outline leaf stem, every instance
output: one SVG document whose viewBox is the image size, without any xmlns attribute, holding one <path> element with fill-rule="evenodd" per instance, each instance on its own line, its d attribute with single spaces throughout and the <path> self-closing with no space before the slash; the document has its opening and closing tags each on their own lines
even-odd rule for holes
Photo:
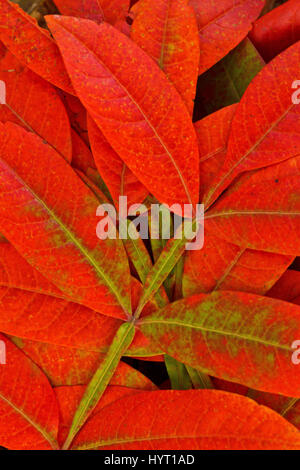
<svg viewBox="0 0 300 470">
<path fill-rule="evenodd" d="M 189 375 L 195 389 L 212 389 L 214 388 L 211 380 L 209 376 L 206 374 L 190 366 L 187 365 L 185 366 Z"/>
<path fill-rule="evenodd" d="M 130 345 L 134 337 L 135 331 L 134 321 L 130 321 L 122 324 L 117 332 L 105 358 L 95 373 L 88 385 L 76 411 L 66 440 L 61 450 L 68 450 L 75 436 L 91 414 L 105 390 L 118 365 L 121 358 Z"/>
</svg>

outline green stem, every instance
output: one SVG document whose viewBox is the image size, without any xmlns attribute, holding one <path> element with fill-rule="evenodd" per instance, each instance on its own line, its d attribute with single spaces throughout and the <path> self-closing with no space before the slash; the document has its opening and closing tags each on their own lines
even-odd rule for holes
<svg viewBox="0 0 300 470">
<path fill-rule="evenodd" d="M 75 436 L 84 424 L 97 404 L 104 392 L 119 363 L 121 358 L 130 345 L 134 337 L 135 331 L 134 322 L 123 323 L 120 327 L 111 345 L 105 358 L 95 373 L 88 385 L 81 401 L 76 411 L 66 440 L 62 449 L 67 450 L 70 446 Z"/>
<path fill-rule="evenodd" d="M 186 243 L 190 242 L 192 238 L 192 234 L 197 226 L 198 222 L 195 218 L 186 226 L 185 237 L 183 235 L 183 226 L 179 227 L 177 233 L 180 238 L 174 238 L 169 240 L 154 266 L 153 267 L 148 274 L 144 286 L 144 290 L 141 296 L 139 304 L 134 315 L 135 319 L 139 318 L 142 311 L 147 302 L 151 299 L 163 283 L 181 257 L 185 250 Z"/>
<path fill-rule="evenodd" d="M 192 388 L 192 383 L 186 368 L 184 364 L 178 361 L 171 356 L 165 355 L 164 360 L 165 358 L 165 363 L 170 380 L 171 384 L 173 390 L 187 390 Z"/>
<path fill-rule="evenodd" d="M 190 366 L 186 365 L 186 368 L 195 389 L 212 389 L 214 388 L 212 382 L 210 378 L 207 374 L 205 374 L 200 371 L 195 369 Z"/>
</svg>

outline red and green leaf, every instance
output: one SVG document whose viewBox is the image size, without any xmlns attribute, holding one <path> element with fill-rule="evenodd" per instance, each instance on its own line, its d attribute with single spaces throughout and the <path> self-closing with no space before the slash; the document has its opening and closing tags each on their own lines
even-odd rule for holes
<svg viewBox="0 0 300 470">
<path fill-rule="evenodd" d="M 11 123 L 1 125 L 0 142 L 2 159 L 0 163 L 1 173 L 0 230 L 26 260 L 52 282 L 70 298 L 108 315 L 124 318 L 130 313 L 130 297 L 128 290 L 130 279 L 127 259 L 121 240 L 98 240 L 95 228 L 95 216 L 98 202 L 92 193 L 71 168 L 52 148 L 46 145 L 36 136 Z M 15 227 L 22 224 L 21 232 Z M 19 196 L 23 202 L 20 206 Z"/>
<path fill-rule="evenodd" d="M 170 304 L 163 309 L 143 317 L 139 323 L 140 330 L 153 342 L 159 344 L 166 353 L 180 361 L 185 363 L 210 375 L 258 389 L 300 398 L 299 375 L 299 367 L 292 362 L 292 343 L 300 337 L 300 307 L 293 304 L 252 294 L 229 291 L 220 291 L 209 294 L 199 294 Z"/>
</svg>

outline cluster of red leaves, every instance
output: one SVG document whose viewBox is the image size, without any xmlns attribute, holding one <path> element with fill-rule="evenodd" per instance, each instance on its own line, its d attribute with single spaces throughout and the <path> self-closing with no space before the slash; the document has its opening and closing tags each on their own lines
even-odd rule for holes
<svg viewBox="0 0 300 470">
<path fill-rule="evenodd" d="M 0 446 L 16 449 L 300 449 L 300 367 L 292 359 L 294 342 L 300 339 L 300 201 L 300 106 L 292 102 L 293 84 L 300 76 L 300 1 L 292 0 L 260 17 L 265 0 L 138 0 L 54 0 L 62 15 L 45 17 L 52 36 L 10 0 L 0 0 L 0 80 L 6 84 L 6 102 L 0 105 L 0 323 L 2 353 L 6 351 L 6 364 L 0 364 Z M 127 240 L 99 240 L 96 235 L 98 204 L 110 201 L 118 207 L 119 195 L 127 195 L 129 204 L 156 201 L 166 204 L 205 204 L 205 242 L 202 250 L 185 252 L 183 240 L 157 238 L 145 243 L 138 236 Z M 124 356 L 165 363 L 171 381 L 158 388 L 151 380 L 123 360 Z"/>
</svg>

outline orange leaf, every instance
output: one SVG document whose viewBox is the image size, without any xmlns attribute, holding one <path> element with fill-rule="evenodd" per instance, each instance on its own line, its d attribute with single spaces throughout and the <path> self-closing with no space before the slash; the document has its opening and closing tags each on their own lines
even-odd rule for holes
<svg viewBox="0 0 300 470">
<path fill-rule="evenodd" d="M 248 292 L 262 295 L 266 293 L 284 272 L 292 262 L 295 257 L 260 251 L 246 249 L 235 245 L 227 241 L 220 239 L 211 232 L 206 229 L 204 247 L 200 250 L 190 251 L 186 253 L 183 280 L 183 291 L 185 296 L 201 293 L 206 293 L 216 290 L 231 290 Z"/>
<path fill-rule="evenodd" d="M 0 125 L 1 167 L 0 190 L 0 230 L 28 262 L 65 293 L 68 298 L 111 316 L 126 319 L 131 310 L 130 291 L 130 275 L 127 257 L 121 240 L 98 240 L 96 233 L 97 220 L 96 211 L 99 203 L 95 196 L 70 167 L 53 149 L 46 145 L 36 136 L 11 123 Z"/>
<path fill-rule="evenodd" d="M 55 4 L 59 10 L 63 15 L 71 16 L 80 17 L 92 20 L 98 23 L 100 23 L 104 20 L 104 16 L 98 0 L 54 0 Z"/>
<path fill-rule="evenodd" d="M 119 208 L 119 196 L 127 196 L 127 202 L 128 206 L 138 203 L 142 203 L 145 199 L 149 192 L 125 164 L 107 141 L 99 128 L 88 114 L 88 131 L 91 147 L 97 167 L 107 186 L 114 201 L 116 208 Z"/>
<path fill-rule="evenodd" d="M 255 402 L 245 397 L 215 390 L 191 390 L 189 391 L 167 391 L 145 392 L 122 398 L 110 404 L 89 420 L 74 440 L 73 449 L 113 449 L 126 450 L 130 449 L 157 450 L 187 450 L 248 449 L 300 449 L 300 433 L 290 424 L 274 412 L 267 408 L 258 406 Z"/>
<path fill-rule="evenodd" d="M 17 347 L 2 335 L 0 335 L 0 341 L 5 345 L 6 353 L 6 364 L 1 364 L 0 385 L 0 444 L 10 449 L 25 450 L 46 450 L 57 449 L 57 444 L 56 440 L 58 428 L 58 405 L 53 391 L 47 379 L 37 366 L 30 361 Z"/>
<path fill-rule="evenodd" d="M 167 204 L 180 203 L 189 203 L 194 205 L 198 202 L 199 184 L 199 162 L 196 135 L 186 108 L 178 94 L 163 73 L 143 51 L 129 39 L 117 30 L 105 23 L 98 25 L 87 20 L 55 16 L 48 16 L 47 21 L 58 43 L 78 95 L 111 145 L 137 177 L 159 201 Z"/>
<path fill-rule="evenodd" d="M 237 108 L 232 121 L 227 153 L 222 170 L 217 176 L 205 201 L 208 204 L 215 200 L 237 176 L 243 172 L 260 168 L 280 162 L 300 154 L 299 128 L 300 124 L 300 107 L 292 102 L 292 85 L 298 72 L 300 57 L 300 43 L 298 42 L 280 55 L 262 69 L 260 73 L 255 77 L 246 90 Z"/>
<path fill-rule="evenodd" d="M 233 0 L 189 0 L 189 4 L 194 8 L 198 24 L 200 40 L 200 55 L 199 74 L 203 73 L 221 59 L 236 46 L 238 45 L 251 29 L 253 21 L 258 17 L 264 5 L 264 0 L 243 0 L 239 1 Z"/>
<path fill-rule="evenodd" d="M 198 28 L 194 12 L 192 8 L 188 5 L 188 0 L 157 0 L 154 2 L 151 0 L 140 0 L 138 4 L 138 10 L 132 25 L 131 34 L 131 38 L 151 57 L 157 62 L 160 67 L 166 74 L 168 78 L 174 85 L 184 101 L 190 113 L 193 114 L 194 103 L 198 74 L 198 66 L 200 54 Z"/>
<path fill-rule="evenodd" d="M 19 62 L 13 55 L 6 51 L 0 62 L 0 80 L 4 80 L 6 87 L 6 103 L 0 105 L 0 120 L 3 122 L 9 121 L 14 122 L 37 134 L 56 150 L 69 162 L 71 161 L 72 151 L 72 147 L 70 125 L 67 113 L 58 93 L 51 84 L 44 80 Z"/>
<path fill-rule="evenodd" d="M 70 80 L 66 72 L 65 67 L 58 48 L 47 30 L 39 27 L 34 19 L 28 15 L 17 5 L 7 0 L 0 0 L 0 39 L 6 46 L 21 62 L 46 80 L 58 87 L 72 94 L 74 93 Z"/>
</svg>

